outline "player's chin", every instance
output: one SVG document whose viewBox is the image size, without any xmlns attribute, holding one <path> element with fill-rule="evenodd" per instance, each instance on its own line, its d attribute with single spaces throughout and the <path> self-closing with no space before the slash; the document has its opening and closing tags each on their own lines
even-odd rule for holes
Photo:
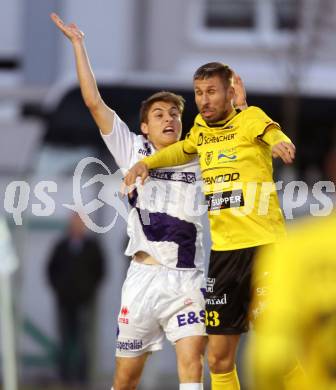
<svg viewBox="0 0 336 390">
<path fill-rule="evenodd" d="M 215 113 L 211 112 L 212 113 L 201 113 L 201 115 L 203 119 L 206 123 L 215 123 L 219 121 L 220 120 L 219 116 Z"/>
<path fill-rule="evenodd" d="M 165 142 L 166 143 L 171 144 L 177 142 L 179 139 L 180 138 L 179 135 L 174 132 L 167 132 L 162 134 L 161 141 Z"/>
</svg>

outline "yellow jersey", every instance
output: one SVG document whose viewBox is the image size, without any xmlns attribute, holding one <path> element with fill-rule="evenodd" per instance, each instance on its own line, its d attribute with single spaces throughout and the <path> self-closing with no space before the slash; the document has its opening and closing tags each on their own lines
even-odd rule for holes
<svg viewBox="0 0 336 390">
<path fill-rule="evenodd" d="M 197 154 L 198 155 L 208 208 L 212 243 L 212 249 L 220 251 L 231 250 L 263 245 L 274 242 L 284 236 L 285 232 L 283 215 L 280 209 L 273 177 L 271 146 L 281 141 L 290 142 L 289 138 L 282 132 L 278 124 L 271 120 L 260 108 L 250 107 L 242 112 L 234 110 L 226 120 L 210 125 L 205 122 L 200 115 L 196 116 L 194 124 L 186 139 L 168 147 L 152 156 L 143 160 L 150 169 L 165 166 L 179 165 L 185 163 Z"/>
<path fill-rule="evenodd" d="M 336 226 L 336 215 L 326 218 L 320 218 L 301 227 L 291 234 L 288 239 L 265 250 L 257 257 L 254 279 L 261 280 L 266 271 L 268 275 L 267 291 L 267 306 L 256 322 L 256 333 L 249 346 L 250 364 L 254 365 L 254 373 L 258 390 L 280 389 L 283 376 L 295 363 L 297 358 L 307 375 L 305 383 L 297 387 L 298 390 L 336 390 Z M 255 300 L 259 299 L 256 293 Z"/>
</svg>

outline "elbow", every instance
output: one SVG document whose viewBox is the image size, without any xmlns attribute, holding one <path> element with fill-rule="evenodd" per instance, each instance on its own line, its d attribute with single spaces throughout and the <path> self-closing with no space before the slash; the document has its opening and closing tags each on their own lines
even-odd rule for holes
<svg viewBox="0 0 336 390">
<path fill-rule="evenodd" d="M 94 109 L 98 106 L 100 100 L 95 97 L 89 97 L 83 96 L 83 99 L 86 106 L 89 110 Z"/>
<path fill-rule="evenodd" d="M 82 97 L 86 106 L 90 111 L 92 110 L 96 110 L 100 105 L 102 100 L 100 95 L 98 91 L 96 92 L 92 91 L 88 91 L 90 93 L 84 93 L 87 91 L 84 91 L 86 90 L 82 91 Z"/>
<path fill-rule="evenodd" d="M 91 111 L 95 111 L 98 107 L 100 103 L 100 99 L 96 97 L 83 97 L 84 101 L 85 104 L 87 108 Z"/>
</svg>

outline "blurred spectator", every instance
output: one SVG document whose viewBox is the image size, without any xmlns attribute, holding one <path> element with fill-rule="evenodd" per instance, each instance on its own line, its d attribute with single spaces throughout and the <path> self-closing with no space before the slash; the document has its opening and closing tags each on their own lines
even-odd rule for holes
<svg viewBox="0 0 336 390">
<path fill-rule="evenodd" d="M 254 279 L 259 282 L 254 301 L 255 305 L 256 333 L 249 346 L 249 368 L 253 367 L 254 389 L 261 390 L 293 389 L 298 390 L 327 390 L 336 389 L 336 232 L 336 213 L 332 216 L 306 221 L 282 243 L 265 249 L 261 254 L 256 264 Z M 298 368 L 297 360 L 304 370 L 305 376 Z"/>
<path fill-rule="evenodd" d="M 97 239 L 87 234 L 87 229 L 78 214 L 73 214 L 70 220 L 68 232 L 56 245 L 51 254 L 47 269 L 49 281 L 56 297 L 60 345 L 58 367 L 61 381 L 65 383 L 72 383 L 87 384 L 89 380 L 90 363 L 89 359 L 93 352 L 89 350 L 93 327 L 95 299 L 97 291 L 104 274 L 104 259 Z"/>
</svg>

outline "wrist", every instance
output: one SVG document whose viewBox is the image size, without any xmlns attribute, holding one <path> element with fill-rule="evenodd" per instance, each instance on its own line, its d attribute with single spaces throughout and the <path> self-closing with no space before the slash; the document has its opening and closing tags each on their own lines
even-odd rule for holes
<svg viewBox="0 0 336 390">
<path fill-rule="evenodd" d="M 72 40 L 71 42 L 75 50 L 76 48 L 79 49 L 83 49 L 84 45 L 84 42 L 82 40 L 74 39 L 76 40 Z"/>
<path fill-rule="evenodd" d="M 246 101 L 242 102 L 234 103 L 234 107 L 235 109 L 244 110 L 248 108 L 248 105 Z"/>
</svg>

